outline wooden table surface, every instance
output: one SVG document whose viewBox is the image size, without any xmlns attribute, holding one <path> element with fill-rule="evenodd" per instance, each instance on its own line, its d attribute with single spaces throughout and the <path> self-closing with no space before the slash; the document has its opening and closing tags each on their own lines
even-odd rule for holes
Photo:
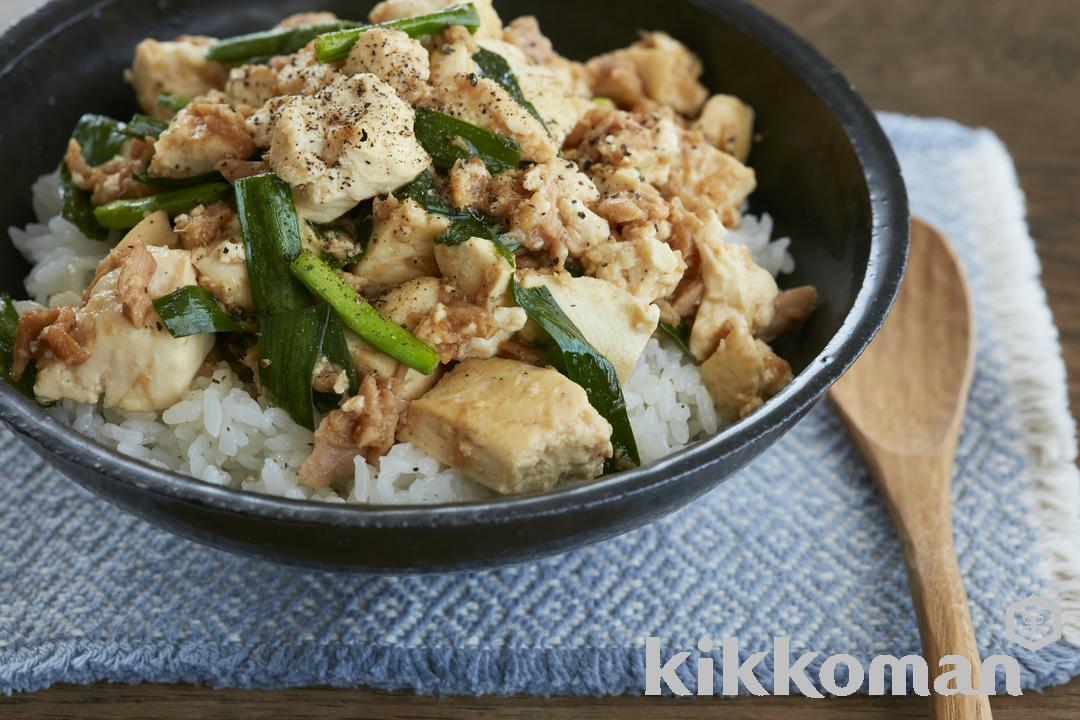
<svg viewBox="0 0 1080 720">
<path fill-rule="evenodd" d="M 1003 138 L 1016 160 L 1028 203 L 1030 226 L 1044 264 L 1043 278 L 1062 340 L 1074 416 L 1080 405 L 1080 35 L 1080 0 L 759 0 L 759 5 L 806 36 L 851 79 L 874 108 L 914 114 L 946 116 L 967 124 L 989 126 Z M 196 687 L 148 686 L 62 687 L 0 701 L 0 717 L 99 718 L 220 718 L 273 716 L 279 718 L 576 718 L 790 718 L 924 718 L 926 702 L 919 698 L 847 698 L 822 701 L 797 698 L 746 698 L 699 701 L 645 699 L 641 697 L 606 699 L 437 699 L 359 690 L 308 689 L 278 692 L 212 691 Z M 997 718 L 1080 718 L 1080 679 L 1062 687 L 1018 698 L 995 698 L 992 703 Z M 0 0 L 0 25 L 32 5 L 37 0 Z"/>
</svg>

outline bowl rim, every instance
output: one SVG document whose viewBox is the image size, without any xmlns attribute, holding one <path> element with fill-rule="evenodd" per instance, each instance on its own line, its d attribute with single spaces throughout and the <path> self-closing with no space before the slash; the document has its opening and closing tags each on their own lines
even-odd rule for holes
<svg viewBox="0 0 1080 720">
<path fill-rule="evenodd" d="M 154 467 L 115 452 L 60 423 L 5 382 L 0 380 L 0 418 L 20 435 L 71 466 L 83 466 L 138 491 L 223 511 L 296 523 L 361 528 L 431 528 L 506 524 L 560 514 L 569 508 L 588 510 L 665 489 L 692 470 L 705 468 L 800 418 L 857 359 L 883 322 L 894 301 L 906 265 L 910 222 L 906 192 L 897 158 L 875 116 L 840 72 L 825 58 L 787 26 L 743 0 L 689 0 L 722 16 L 724 21 L 769 49 L 802 79 L 838 119 L 858 159 L 871 196 L 871 244 L 861 287 L 842 324 L 815 359 L 782 391 L 752 415 L 709 438 L 648 465 L 544 493 L 505 497 L 447 505 L 353 505 L 289 499 L 218 486 L 187 476 Z M 80 0 L 52 0 L 24 15 L 0 34 L 0 44 L 8 51 L 0 76 L 6 75 L 26 53 L 54 34 L 120 0 L 102 0 L 87 6 Z M 69 20 L 58 25 L 51 21 L 61 10 Z"/>
</svg>

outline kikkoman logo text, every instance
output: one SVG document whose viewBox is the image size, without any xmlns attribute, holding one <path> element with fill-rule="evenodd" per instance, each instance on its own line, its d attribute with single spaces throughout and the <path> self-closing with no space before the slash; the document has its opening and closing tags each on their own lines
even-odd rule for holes
<svg viewBox="0 0 1080 720">
<path fill-rule="evenodd" d="M 665 687 L 675 695 L 716 695 L 714 681 L 718 658 L 721 681 L 720 695 L 738 695 L 741 688 L 754 695 L 769 695 L 753 671 L 760 666 L 772 669 L 774 695 L 790 695 L 793 685 L 804 697 L 823 698 L 820 688 L 835 696 L 852 695 L 867 682 L 869 695 L 885 695 L 886 676 L 891 680 L 891 695 L 929 695 L 931 689 L 938 695 L 996 695 L 998 671 L 1003 673 L 1005 691 L 1010 695 L 1021 695 L 1019 662 L 1011 656 L 996 654 L 986 658 L 976 670 L 963 656 L 947 655 L 938 660 L 934 670 L 942 670 L 931 683 L 928 661 L 917 654 L 900 657 L 885 655 L 873 657 L 867 670 L 858 658 L 848 654 L 834 654 L 815 664 L 820 652 L 806 652 L 792 662 L 789 637 L 773 637 L 772 662 L 764 662 L 770 653 L 758 650 L 741 661 L 738 637 L 724 637 L 718 645 L 711 637 L 702 637 L 696 645 L 700 655 L 694 668 L 685 667 L 692 651 L 682 651 L 663 658 L 660 638 L 651 636 L 645 640 L 645 695 L 661 695 Z M 1009 605 L 1006 610 L 1005 637 L 1028 651 L 1038 651 L 1062 638 L 1062 611 L 1057 605 L 1043 598 L 1032 596 Z M 692 691 L 682 679 L 688 676 L 696 676 L 696 686 Z M 818 675 L 816 684 L 810 680 L 811 665 L 815 665 Z"/>
<path fill-rule="evenodd" d="M 812 682 L 808 671 L 820 652 L 806 652 L 792 662 L 789 637 L 774 637 L 772 653 L 772 667 L 774 695 L 790 695 L 793 685 L 804 697 L 823 698 L 818 686 L 835 696 L 848 696 L 859 690 L 867 679 L 869 695 L 884 695 L 886 674 L 891 678 L 891 694 L 928 696 L 931 688 L 929 668 L 925 659 L 916 655 L 897 657 L 886 655 L 873 657 L 868 670 L 853 655 L 839 654 L 826 657 L 818 669 L 817 686 Z M 740 661 L 738 637 L 726 637 L 718 644 L 708 636 L 699 640 L 697 647 L 702 656 L 697 659 L 696 688 L 692 692 L 678 675 L 691 654 L 690 650 L 678 652 L 666 658 L 662 657 L 661 638 L 649 636 L 645 643 L 645 695 L 661 695 L 665 687 L 676 695 L 715 696 L 714 677 L 718 650 L 722 678 L 720 695 L 739 695 L 740 686 L 753 695 L 769 695 L 753 671 L 765 661 L 769 654 L 761 650 Z M 998 669 L 1004 672 L 1006 693 L 1020 696 L 1020 668 L 1016 658 L 1004 655 L 993 655 L 985 659 L 978 671 L 978 687 L 972 687 L 973 668 L 963 656 L 947 655 L 939 660 L 938 667 L 945 670 L 932 682 L 933 692 L 942 695 L 996 695 Z M 910 669 L 911 686 L 906 685 Z"/>
</svg>

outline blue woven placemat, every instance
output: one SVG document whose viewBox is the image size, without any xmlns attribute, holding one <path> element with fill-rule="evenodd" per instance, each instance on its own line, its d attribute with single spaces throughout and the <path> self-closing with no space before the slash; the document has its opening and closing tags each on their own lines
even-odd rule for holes
<svg viewBox="0 0 1080 720">
<path fill-rule="evenodd" d="M 660 636 L 665 647 L 691 650 L 701 636 L 738 636 L 744 653 L 770 649 L 774 635 L 791 636 L 793 654 L 816 649 L 824 656 L 847 652 L 867 665 L 872 655 L 918 653 L 919 642 L 899 548 L 884 507 L 830 407 L 824 403 L 752 466 L 691 506 L 653 525 L 612 541 L 538 563 L 469 575 L 414 577 L 351 577 L 292 569 L 209 550 L 156 530 L 75 488 L 1 429 L 0 570 L 0 690 L 32 690 L 58 682 L 183 681 L 224 686 L 366 685 L 443 693 L 641 693 L 645 636 Z M 1080 488 L 1075 463 L 1075 428 L 1066 408 L 1064 374 L 1011 161 L 994 134 L 942 121 L 882 116 L 904 166 L 914 210 L 951 236 L 969 273 L 978 311 L 978 368 L 960 452 L 954 496 L 957 545 L 982 653 L 1016 656 L 1027 689 L 1059 683 L 1080 672 Z M 1032 594 L 1046 597 L 1064 610 L 1065 638 L 1035 652 L 1011 643 L 1005 635 L 1005 607 Z M 767 662 L 756 672 L 767 688 L 772 684 Z"/>
</svg>

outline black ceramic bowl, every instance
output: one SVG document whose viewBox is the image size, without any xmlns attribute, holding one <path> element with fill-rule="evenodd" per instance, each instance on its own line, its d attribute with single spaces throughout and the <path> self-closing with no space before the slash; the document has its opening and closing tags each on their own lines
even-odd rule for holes
<svg viewBox="0 0 1080 720">
<path fill-rule="evenodd" d="M 780 350 L 799 372 L 794 382 L 760 411 L 717 436 L 647 467 L 540 495 L 437 508 L 346 507 L 285 500 L 230 490 L 155 469 L 107 450 L 50 419 L 6 385 L 0 382 L 0 416 L 34 449 L 78 483 L 155 524 L 201 543 L 288 563 L 356 570 L 408 572 L 475 568 L 527 560 L 609 538 L 656 519 L 688 503 L 744 466 L 801 418 L 862 351 L 884 319 L 902 277 L 908 237 L 907 204 L 897 162 L 876 120 L 843 77 L 801 39 L 745 2 L 734 0 L 677 0 L 621 3 L 617 12 L 600 0 L 497 1 L 503 20 L 534 13 L 560 52 L 579 59 L 630 44 L 639 28 L 665 30 L 686 43 L 704 58 L 710 90 L 739 95 L 757 110 L 759 141 L 750 157 L 760 182 L 752 205 L 773 214 L 780 233 L 791 235 L 799 269 L 785 284 L 813 284 L 821 291 L 821 307 L 797 336 L 786 338 Z M 2 37 L 0 163 L 7 175 L 0 229 L 31 221 L 30 186 L 37 176 L 54 169 L 78 115 L 91 111 L 124 118 L 134 110 L 132 94 L 120 79 L 139 39 L 191 33 L 225 36 L 269 27 L 287 13 L 326 7 L 348 18 L 358 14 L 356 0 L 154 0 L 54 0 L 9 29 Z M 5 237 L 0 244 L 0 287 L 20 297 L 27 267 Z"/>
</svg>

